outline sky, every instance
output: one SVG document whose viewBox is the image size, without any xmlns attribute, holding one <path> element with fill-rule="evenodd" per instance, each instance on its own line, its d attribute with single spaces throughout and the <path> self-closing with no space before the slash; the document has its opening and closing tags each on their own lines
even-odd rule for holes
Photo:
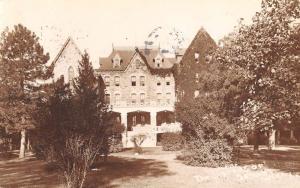
<svg viewBox="0 0 300 188">
<path fill-rule="evenodd" d="M 239 19 L 243 18 L 250 23 L 251 18 L 260 8 L 261 0 L 0 0 L 0 28 L 1 32 L 6 27 L 12 28 L 13 25 L 21 23 L 34 32 L 40 37 L 41 43 L 53 59 L 68 36 L 71 36 L 82 51 L 86 49 L 89 53 L 94 65 L 100 57 L 109 55 L 112 49 L 112 45 L 117 46 L 141 46 L 147 38 L 148 34 L 155 28 L 159 26 L 166 28 L 173 28 L 182 32 L 185 39 L 184 47 L 187 47 L 197 32 L 201 27 L 205 28 L 212 38 L 217 41 L 233 30 Z"/>
</svg>

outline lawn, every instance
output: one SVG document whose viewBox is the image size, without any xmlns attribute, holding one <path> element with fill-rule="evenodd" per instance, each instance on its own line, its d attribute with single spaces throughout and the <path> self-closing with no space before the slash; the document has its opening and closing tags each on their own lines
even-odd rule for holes
<svg viewBox="0 0 300 188">
<path fill-rule="evenodd" d="M 139 188 L 172 188 L 191 187 L 212 188 L 217 187 L 221 188 L 260 187 L 276 187 L 300 188 L 300 147 L 284 146 L 280 146 L 276 150 L 269 152 L 263 147 L 258 154 L 253 154 L 250 147 L 242 147 L 240 165 L 220 168 L 210 168 L 186 166 L 180 161 L 176 159 L 176 153 L 161 151 L 161 148 L 149 148 L 141 155 L 134 155 L 133 151 L 129 150 L 119 153 L 111 155 L 107 163 L 97 162 L 92 169 L 87 180 L 87 187 L 128 188 L 136 187 Z M 44 162 L 36 160 L 32 155 L 23 160 L 15 159 L 13 155 L 9 157 L 11 158 L 0 161 L 0 187 L 63 187 L 57 170 L 49 170 Z"/>
</svg>

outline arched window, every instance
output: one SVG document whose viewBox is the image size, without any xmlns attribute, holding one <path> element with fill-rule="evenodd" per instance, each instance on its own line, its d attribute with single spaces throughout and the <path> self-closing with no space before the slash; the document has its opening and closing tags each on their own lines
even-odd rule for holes
<svg viewBox="0 0 300 188">
<path fill-rule="evenodd" d="M 68 70 L 68 76 L 69 80 L 68 78 L 70 84 L 71 82 L 72 84 L 72 80 L 74 79 L 74 69 L 71 65 Z"/>
</svg>

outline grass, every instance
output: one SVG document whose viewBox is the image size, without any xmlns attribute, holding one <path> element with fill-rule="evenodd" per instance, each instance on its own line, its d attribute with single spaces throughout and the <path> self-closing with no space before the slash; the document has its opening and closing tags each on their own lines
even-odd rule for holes
<svg viewBox="0 0 300 188">
<path fill-rule="evenodd" d="M 240 165 L 220 168 L 193 167 L 184 165 L 181 161 L 176 160 L 176 153 L 172 152 L 165 152 L 158 148 L 147 148 L 142 155 L 134 155 L 133 151 L 129 150 L 111 155 L 106 163 L 100 161 L 96 162 L 88 176 L 86 187 L 91 188 L 97 187 L 118 188 L 130 188 L 134 187 L 141 188 L 145 187 L 149 188 L 202 187 L 200 188 L 229 187 L 237 188 L 244 187 L 265 187 L 286 187 L 293 188 L 300 187 L 300 147 L 280 147 L 273 151 L 268 151 L 263 147 L 258 154 L 253 154 L 250 147 L 243 147 L 241 153 Z M 59 178 L 60 172 L 56 170 L 49 171 L 43 161 L 36 160 L 32 155 L 23 160 L 21 160 L 11 157 L 7 159 L 0 158 L 0 187 L 42 187 L 63 187 Z"/>
</svg>

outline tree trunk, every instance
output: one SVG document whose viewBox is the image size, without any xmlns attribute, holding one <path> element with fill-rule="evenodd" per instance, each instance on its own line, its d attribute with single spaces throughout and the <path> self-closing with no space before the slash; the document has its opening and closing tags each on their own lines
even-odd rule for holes
<svg viewBox="0 0 300 188">
<path fill-rule="evenodd" d="M 254 152 L 257 152 L 259 149 L 259 141 L 260 135 L 259 130 L 255 130 L 254 133 Z"/>
<path fill-rule="evenodd" d="M 277 132 L 273 129 L 270 129 L 268 133 L 268 149 L 271 150 L 275 148 L 275 132 Z"/>
<path fill-rule="evenodd" d="M 280 130 L 277 130 L 277 135 L 276 142 L 279 146 L 280 144 Z"/>
<path fill-rule="evenodd" d="M 24 158 L 25 156 L 25 152 L 26 138 L 26 131 L 24 128 L 21 132 L 21 136 L 20 149 L 19 158 Z"/>
</svg>

